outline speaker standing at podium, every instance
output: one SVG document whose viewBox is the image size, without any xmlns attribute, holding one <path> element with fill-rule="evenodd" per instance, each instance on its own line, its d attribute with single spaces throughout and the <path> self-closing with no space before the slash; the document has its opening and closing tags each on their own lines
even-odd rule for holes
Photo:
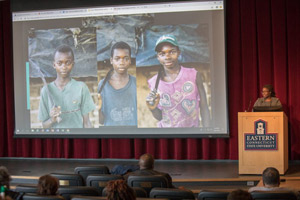
<svg viewBox="0 0 300 200">
<path fill-rule="evenodd" d="M 253 111 L 282 111 L 282 105 L 280 101 L 276 96 L 274 91 L 273 86 L 268 84 L 269 85 L 264 85 L 261 92 L 263 97 L 262 98 L 258 98 L 253 107 Z"/>
</svg>

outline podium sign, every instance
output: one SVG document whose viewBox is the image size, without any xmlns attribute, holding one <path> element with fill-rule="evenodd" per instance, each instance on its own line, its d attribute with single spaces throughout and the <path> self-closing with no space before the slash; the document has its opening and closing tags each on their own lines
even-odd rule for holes
<svg viewBox="0 0 300 200">
<path fill-rule="evenodd" d="M 288 168 L 288 122 L 287 117 L 284 112 L 239 112 L 238 115 L 238 123 L 239 139 L 238 137 L 239 145 L 239 174 L 262 174 L 263 170 L 268 167 L 273 167 L 277 168 L 280 174 L 284 174 Z"/>
</svg>

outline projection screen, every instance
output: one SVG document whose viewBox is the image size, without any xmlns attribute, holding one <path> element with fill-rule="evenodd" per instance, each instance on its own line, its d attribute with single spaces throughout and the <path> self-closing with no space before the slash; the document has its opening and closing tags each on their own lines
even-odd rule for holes
<svg viewBox="0 0 300 200">
<path fill-rule="evenodd" d="M 15 137 L 48 137 L 59 138 L 63 137 L 86 138 L 176 138 L 229 137 L 226 78 L 224 1 L 192 1 L 115 5 L 13 12 L 13 56 L 15 111 Z"/>
</svg>

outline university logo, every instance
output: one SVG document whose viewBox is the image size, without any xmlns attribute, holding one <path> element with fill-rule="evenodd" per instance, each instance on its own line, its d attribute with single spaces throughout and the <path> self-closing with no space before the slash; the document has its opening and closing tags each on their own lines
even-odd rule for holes
<svg viewBox="0 0 300 200">
<path fill-rule="evenodd" d="M 254 133 L 245 133 L 244 136 L 245 146 L 245 150 L 277 150 L 278 148 L 278 143 L 277 139 L 278 137 L 278 133 L 268 133 L 267 130 L 267 122 L 261 119 L 254 122 Z"/>
</svg>

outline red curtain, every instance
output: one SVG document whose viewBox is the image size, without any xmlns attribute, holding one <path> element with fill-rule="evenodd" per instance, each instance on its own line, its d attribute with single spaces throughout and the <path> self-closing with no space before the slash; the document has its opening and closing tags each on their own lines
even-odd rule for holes
<svg viewBox="0 0 300 200">
<path fill-rule="evenodd" d="M 9 1 L 0 1 L 0 157 L 32 157 L 55 158 L 137 158 L 142 154 L 146 152 L 152 153 L 156 158 L 165 159 L 238 159 L 237 120 L 237 113 L 248 108 L 250 100 L 255 101 L 259 94 L 262 86 L 269 83 L 274 85 L 277 94 L 284 106 L 285 111 L 289 119 L 289 151 L 291 160 L 296 160 L 300 158 L 300 102 L 300 63 L 300 0 L 227 0 L 226 15 L 227 61 L 227 67 L 230 137 L 229 139 L 13 139 L 14 122 L 12 66 L 11 19 L 9 9 Z"/>
</svg>

